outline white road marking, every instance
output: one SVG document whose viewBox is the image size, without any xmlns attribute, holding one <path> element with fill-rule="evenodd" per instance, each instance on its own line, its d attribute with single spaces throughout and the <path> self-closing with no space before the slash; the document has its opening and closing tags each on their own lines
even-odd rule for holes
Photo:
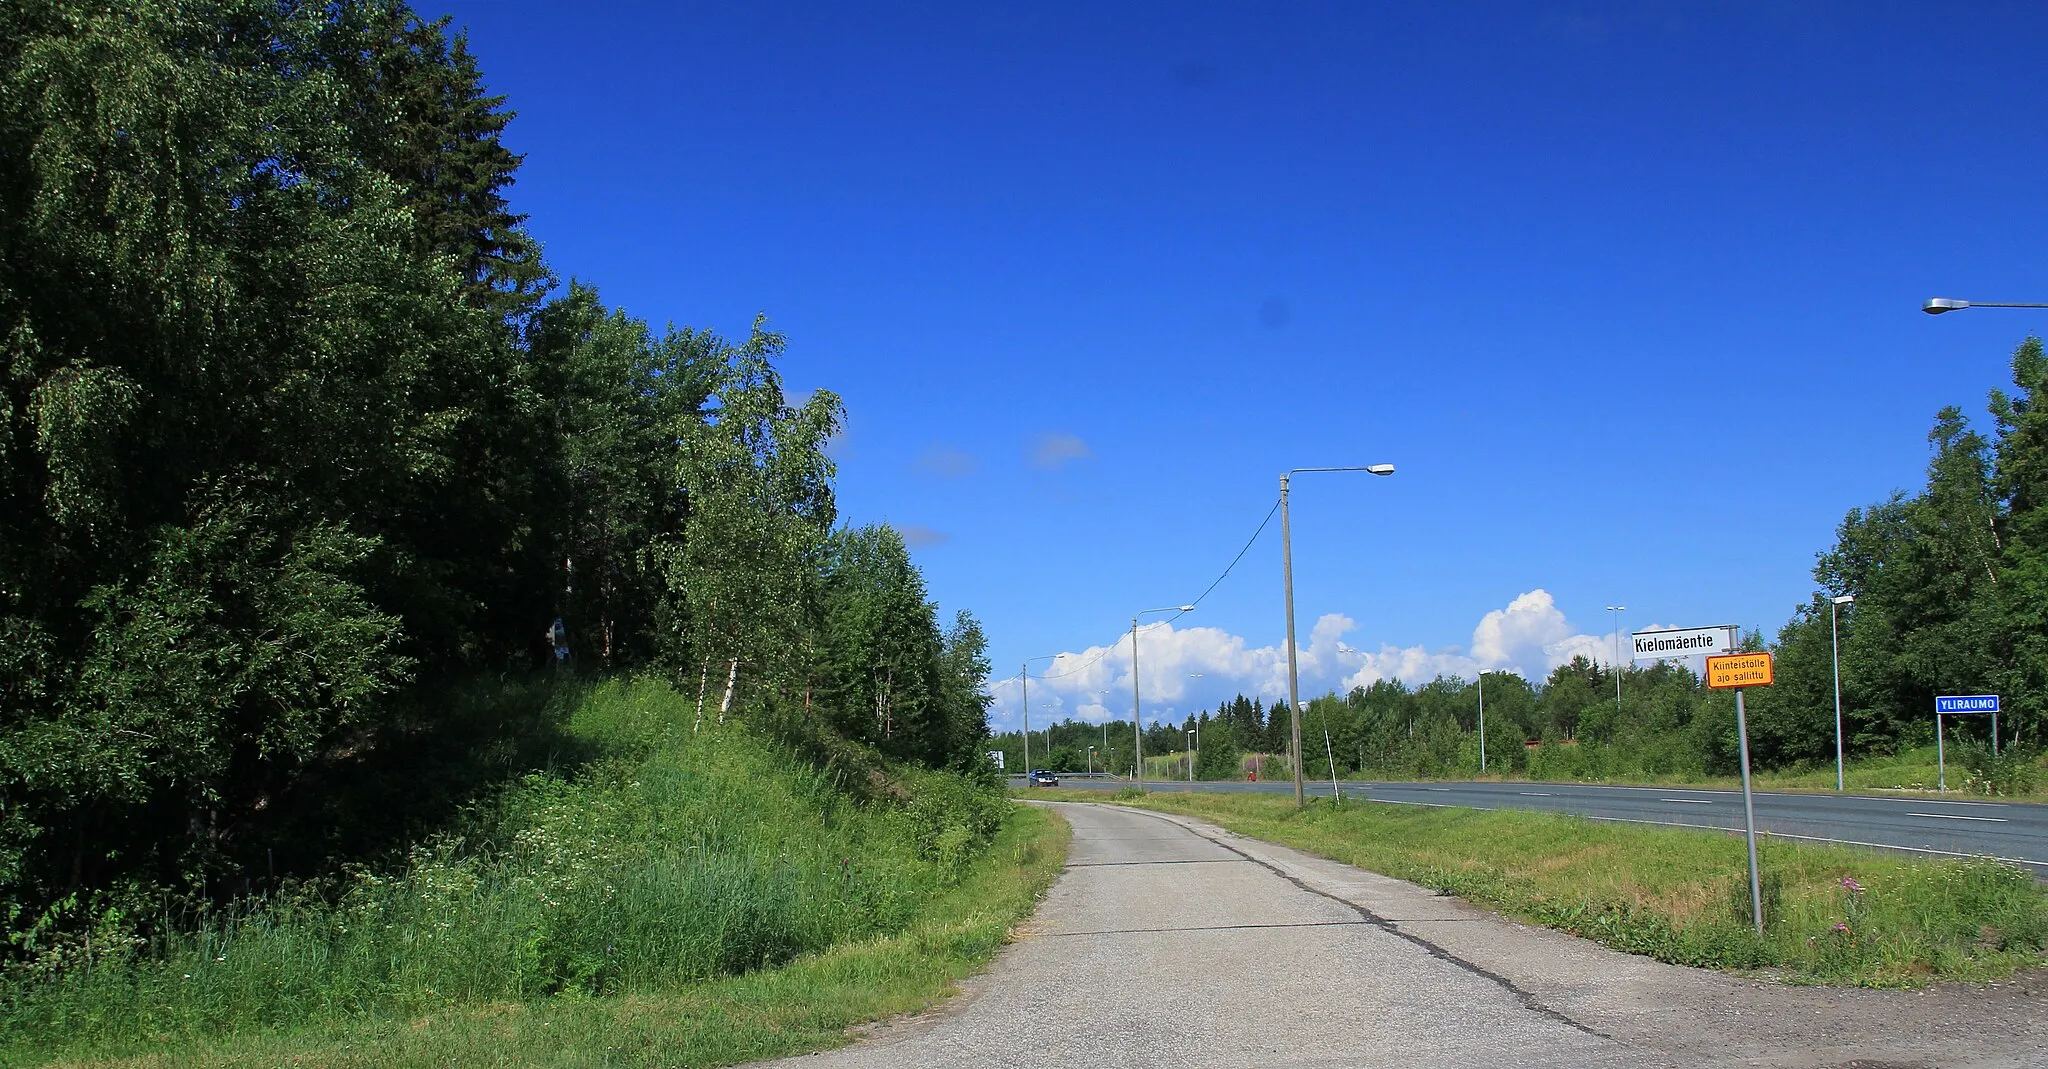
<svg viewBox="0 0 2048 1069">
<path fill-rule="evenodd" d="M 1556 796 L 1550 793 L 1534 792 L 1519 792 L 1522 796 L 1537 797 L 1553 797 Z"/>
<path fill-rule="evenodd" d="M 1672 798 L 1667 797 L 1659 799 L 1660 801 L 1693 804 L 1714 804 L 1712 800 L 1704 799 Z"/>
<path fill-rule="evenodd" d="M 2008 822 L 2007 818 L 1993 817 L 1982 817 L 1957 814 L 1945 814 L 1910 812 L 1904 815 L 1928 818 L 1964 820 L 1986 822 Z"/>
<path fill-rule="evenodd" d="M 1448 788 L 1432 787 L 1430 788 L 1424 788 L 1430 791 L 1443 792 L 1447 793 L 1452 789 Z"/>
</svg>

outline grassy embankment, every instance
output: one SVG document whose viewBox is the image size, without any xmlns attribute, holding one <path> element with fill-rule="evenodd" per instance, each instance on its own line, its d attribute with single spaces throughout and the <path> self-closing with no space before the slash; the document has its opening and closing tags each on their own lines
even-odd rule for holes
<svg viewBox="0 0 2048 1069">
<path fill-rule="evenodd" d="M 1571 932 L 1619 949 L 1681 964 L 1736 970 L 1777 969 L 1793 981 L 1906 987 L 1931 980 L 1985 980 L 2048 963 L 2048 895 L 2024 869 L 1990 862 L 1907 859 L 1870 850 L 1774 840 L 1761 843 L 1768 925 L 1760 940 L 1750 925 L 1744 840 L 1724 833 L 1640 827 L 1547 813 L 1429 808 L 1320 800 L 1296 811 L 1291 798 L 1249 795 L 1069 791 L 1064 788 L 1031 793 L 1070 800 L 1109 801 L 1195 816 L 1244 835 L 1274 841 L 1454 895 L 1523 920 Z"/>
<path fill-rule="evenodd" d="M 420 844 L 395 872 L 357 874 L 345 884 L 257 902 L 152 947 L 137 947 L 55 975 L 13 974 L 0 994 L 0 1064 L 419 1066 L 723 1064 L 835 1046 L 852 1024 L 923 1007 L 989 959 L 1059 871 L 1066 828 L 1043 810 L 1015 806 L 955 776 L 869 766 L 853 794 L 839 780 L 736 726 L 692 736 L 686 703 L 665 686 L 644 683 L 600 688 L 567 713 L 566 731 L 600 756 L 572 776 L 528 775 L 458 835 Z"/>
</svg>

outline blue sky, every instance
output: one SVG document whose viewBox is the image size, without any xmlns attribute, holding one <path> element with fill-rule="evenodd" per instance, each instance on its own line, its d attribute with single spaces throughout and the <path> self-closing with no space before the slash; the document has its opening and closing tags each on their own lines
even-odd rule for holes
<svg viewBox="0 0 2048 1069">
<path fill-rule="evenodd" d="M 519 112 L 506 140 L 528 158 L 513 196 L 556 267 L 641 317 L 741 334 L 757 311 L 789 335 L 788 384 L 839 391 L 852 413 L 838 453 L 842 518 L 905 529 L 941 609 L 970 608 L 987 626 L 998 678 L 1032 655 L 1078 653 L 1032 690 L 1033 715 L 1128 716 L 1130 615 L 1193 599 L 1220 574 L 1270 509 L 1288 467 L 1393 462 L 1396 476 L 1302 475 L 1292 510 L 1305 689 L 1485 667 L 1541 673 L 1560 656 L 1607 647 L 1617 603 L 1626 627 L 1735 623 L 1772 632 L 1811 591 L 1810 565 L 1847 509 L 1920 484 L 1931 416 L 1949 402 L 1979 413 L 2013 346 L 2048 316 L 1993 309 L 1924 317 L 1921 299 L 2044 300 L 2040 65 L 2048 19 L 2040 5 L 1596 3 L 1430 5 L 1292 4 L 573 5 L 465 0 L 446 9 L 469 31 L 489 84 Z M 1195 613 L 1145 633 L 1140 655 L 1148 718 L 1210 705 L 1236 691 L 1275 693 L 1282 617 L 1277 521 Z M 1016 722 L 1015 684 L 996 688 L 998 723 Z"/>
</svg>

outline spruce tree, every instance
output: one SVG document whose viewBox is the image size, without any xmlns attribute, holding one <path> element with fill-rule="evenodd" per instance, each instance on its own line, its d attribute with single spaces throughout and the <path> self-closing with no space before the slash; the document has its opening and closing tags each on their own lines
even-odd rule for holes
<svg viewBox="0 0 2048 1069">
<path fill-rule="evenodd" d="M 2048 363 L 2040 337 L 2030 337 L 2017 348 L 2012 359 L 2013 394 L 1994 390 L 1990 401 L 1998 435 L 1995 451 L 1996 492 L 2004 503 L 2005 539 L 2000 549 L 2001 569 L 1997 595 L 1998 628 L 2008 641 L 2002 688 L 2012 699 L 2011 729 L 2038 742 L 2044 716 L 2048 716 L 2048 409 L 2041 404 L 2048 387 Z"/>
</svg>

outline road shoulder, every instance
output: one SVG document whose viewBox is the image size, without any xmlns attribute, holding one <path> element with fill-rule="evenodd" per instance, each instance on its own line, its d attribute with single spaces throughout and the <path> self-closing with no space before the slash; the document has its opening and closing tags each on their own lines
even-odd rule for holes
<svg viewBox="0 0 2048 1069">
<path fill-rule="evenodd" d="M 1792 986 L 1668 964 L 1608 949 L 1583 938 L 1521 924 L 1428 889 L 1273 843 L 1246 837 L 1189 816 L 1117 806 L 1179 826 L 1270 869 L 1306 890 L 1345 903 L 1384 928 L 1513 990 L 1533 1007 L 1596 1033 L 1669 1053 L 1683 1063 L 1750 1062 L 1778 1065 L 1823 1066 L 1855 1063 L 1990 1066 L 2039 1065 L 2048 1043 L 2048 979 L 2036 974 L 1986 986 L 1943 985 L 1912 992 Z"/>
</svg>

